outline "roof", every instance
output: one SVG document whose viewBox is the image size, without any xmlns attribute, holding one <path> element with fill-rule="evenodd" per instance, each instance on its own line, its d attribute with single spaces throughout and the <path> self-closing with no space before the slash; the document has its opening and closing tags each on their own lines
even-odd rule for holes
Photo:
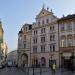
<svg viewBox="0 0 75 75">
<path fill-rule="evenodd" d="M 75 14 L 71 14 L 73 15 L 68 15 L 57 20 L 57 22 L 58 22 L 71 19 L 75 19 Z"/>
<path fill-rule="evenodd" d="M 19 34 L 23 33 L 22 28 L 19 32 Z"/>
<path fill-rule="evenodd" d="M 51 10 L 51 12 L 47 10 L 44 8 L 42 8 L 42 9 L 38 15 L 37 14 L 36 18 L 40 18 L 48 15 L 53 14 Z"/>
</svg>

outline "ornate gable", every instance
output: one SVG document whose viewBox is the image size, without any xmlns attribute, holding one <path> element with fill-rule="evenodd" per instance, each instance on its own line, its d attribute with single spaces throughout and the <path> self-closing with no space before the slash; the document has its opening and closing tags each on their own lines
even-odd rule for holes
<svg viewBox="0 0 75 75">
<path fill-rule="evenodd" d="M 49 15 L 54 13 L 50 12 L 47 10 L 43 8 L 40 13 L 35 17 L 37 18 L 39 18 Z"/>
</svg>

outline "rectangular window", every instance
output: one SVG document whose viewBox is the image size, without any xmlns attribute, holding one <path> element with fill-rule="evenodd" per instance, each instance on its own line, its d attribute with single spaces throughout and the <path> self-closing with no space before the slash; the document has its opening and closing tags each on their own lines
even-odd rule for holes
<svg viewBox="0 0 75 75">
<path fill-rule="evenodd" d="M 62 42 L 60 43 L 61 45 L 59 46 L 64 47 L 66 46 L 66 41 L 67 40 L 63 39 L 59 42 Z"/>
<path fill-rule="evenodd" d="M 34 30 L 34 35 L 37 35 L 37 30 Z"/>
<path fill-rule="evenodd" d="M 44 43 L 45 41 L 45 36 L 41 37 L 41 43 Z"/>
<path fill-rule="evenodd" d="M 41 33 L 45 33 L 46 29 L 45 31 L 45 28 L 42 28 L 41 31 Z"/>
<path fill-rule="evenodd" d="M 50 44 L 50 52 L 54 52 L 55 50 L 55 44 Z"/>
<path fill-rule="evenodd" d="M 26 44 L 24 44 L 24 50 L 26 48 Z"/>
<path fill-rule="evenodd" d="M 50 27 L 50 31 L 54 31 L 54 25 L 53 25 L 51 26 Z"/>
<path fill-rule="evenodd" d="M 45 52 L 45 45 L 41 45 L 41 52 Z"/>
<path fill-rule="evenodd" d="M 34 44 L 38 43 L 37 42 L 37 38 L 34 38 L 33 41 Z"/>
<path fill-rule="evenodd" d="M 49 19 L 46 19 L 46 23 L 49 23 Z"/>
<path fill-rule="evenodd" d="M 73 42 L 72 39 L 68 39 L 67 42 L 67 46 L 73 46 Z"/>
<path fill-rule="evenodd" d="M 68 23 L 67 28 L 67 30 L 72 30 L 72 24 L 70 23 Z"/>
<path fill-rule="evenodd" d="M 37 53 L 37 46 L 33 46 L 33 52 L 36 53 Z"/>
<path fill-rule="evenodd" d="M 40 25 L 40 22 L 38 22 L 38 25 Z"/>
<path fill-rule="evenodd" d="M 26 40 L 26 35 L 24 35 L 24 40 Z"/>
<path fill-rule="evenodd" d="M 42 22 L 42 26 L 44 23 L 44 19 Z"/>
<path fill-rule="evenodd" d="M 60 31 L 64 31 L 65 30 L 65 26 L 66 25 L 62 24 L 60 26 Z"/>
<path fill-rule="evenodd" d="M 50 41 L 55 41 L 55 35 L 50 35 Z"/>
</svg>

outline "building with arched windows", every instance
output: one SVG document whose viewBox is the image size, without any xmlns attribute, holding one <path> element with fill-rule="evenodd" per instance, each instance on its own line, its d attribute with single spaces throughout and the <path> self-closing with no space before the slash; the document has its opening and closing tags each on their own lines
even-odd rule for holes
<svg viewBox="0 0 75 75">
<path fill-rule="evenodd" d="M 35 22 L 32 24 L 24 24 L 20 31 L 19 30 L 18 37 L 18 65 L 21 66 L 27 66 L 25 67 L 30 66 L 30 67 L 32 66 L 39 67 L 37 66 L 46 67 L 52 66 L 50 65 L 54 63 L 58 66 L 59 66 L 59 55 L 58 40 L 58 26 L 57 22 L 58 18 L 53 14 L 52 10 L 50 11 L 47 9 L 46 9 L 43 7 L 36 17 L 36 22 Z"/>
</svg>

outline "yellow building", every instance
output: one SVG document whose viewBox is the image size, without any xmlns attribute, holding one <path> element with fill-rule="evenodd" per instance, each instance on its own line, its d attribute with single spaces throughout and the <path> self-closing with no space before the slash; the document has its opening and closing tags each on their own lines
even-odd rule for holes
<svg viewBox="0 0 75 75">
<path fill-rule="evenodd" d="M 0 63 L 2 63 L 6 61 L 7 53 L 7 48 L 8 50 L 7 45 L 6 43 L 5 43 L 3 38 L 4 32 L 2 26 L 2 22 L 0 20 Z"/>
</svg>

